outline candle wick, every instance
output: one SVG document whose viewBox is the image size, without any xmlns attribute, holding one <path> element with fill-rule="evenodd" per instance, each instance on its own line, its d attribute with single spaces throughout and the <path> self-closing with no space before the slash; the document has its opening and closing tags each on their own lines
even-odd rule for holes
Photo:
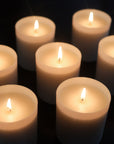
<svg viewBox="0 0 114 144">
<path fill-rule="evenodd" d="M 61 62 L 61 58 L 58 59 L 59 65 Z"/>
<path fill-rule="evenodd" d="M 91 20 L 90 22 L 89 20 L 89 24 L 91 27 L 93 22 Z"/>
<path fill-rule="evenodd" d="M 8 112 L 11 112 L 12 111 L 9 107 L 8 110 Z"/>
<path fill-rule="evenodd" d="M 9 109 L 9 112 L 11 112 L 11 109 Z"/>
<path fill-rule="evenodd" d="M 38 29 L 34 29 L 34 32 L 37 33 L 38 33 Z"/>
<path fill-rule="evenodd" d="M 84 103 L 85 101 L 86 100 L 82 98 L 81 101 L 81 103 Z"/>
</svg>

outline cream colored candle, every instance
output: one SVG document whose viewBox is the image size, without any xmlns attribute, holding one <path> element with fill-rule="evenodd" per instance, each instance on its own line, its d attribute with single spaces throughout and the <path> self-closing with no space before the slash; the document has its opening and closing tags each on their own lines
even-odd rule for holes
<svg viewBox="0 0 114 144">
<path fill-rule="evenodd" d="M 82 54 L 83 57 L 82 57 L 84 61 L 95 61 L 97 57 L 97 52 L 98 44 L 99 40 L 108 35 L 110 29 L 111 21 L 111 17 L 106 13 L 102 11 L 94 9 L 83 9 L 85 10 L 81 10 L 75 13 L 74 14 L 72 20 L 72 38 L 73 44 L 74 44 L 81 50 Z"/>
<path fill-rule="evenodd" d="M 37 107 L 38 103 L 37 99 L 35 95 L 32 91 L 25 87 L 17 85 L 3 85 L 5 86 L 0 86 L 0 143 L 12 143 L 10 142 L 17 143 L 30 143 L 28 142 L 35 143 L 36 141 L 36 133 L 37 127 L 36 123 L 37 117 Z M 32 138 L 33 137 L 35 138 Z"/>
<path fill-rule="evenodd" d="M 15 28 L 16 37 L 17 43 L 17 49 L 19 57 L 19 64 L 25 69 L 30 70 L 34 70 L 35 68 L 35 53 L 39 46 L 40 46 L 46 43 L 53 41 L 54 39 L 55 34 L 55 30 L 56 26 L 55 26 L 54 22 L 49 19 L 45 17 L 37 16 L 31 16 L 23 18 L 16 23 Z"/>
<path fill-rule="evenodd" d="M 98 52 L 97 64 L 96 71 L 96 79 L 97 79 L 104 83 L 110 90 L 113 95 L 114 93 L 114 35 L 113 35 L 102 39 L 99 43 Z"/>
<path fill-rule="evenodd" d="M 36 62 L 37 80 L 37 87 L 38 93 L 41 98 L 42 99 L 48 103 L 53 104 L 55 104 L 56 98 L 56 89 L 59 84 L 66 79 L 69 78 L 80 75 L 79 74 L 80 67 L 81 61 L 81 54 L 79 50 L 77 48 L 70 44 L 58 42 L 56 42 L 52 43 L 46 44 L 39 48 L 36 53 Z"/>
<path fill-rule="evenodd" d="M 72 78 L 65 81 L 58 86 L 56 93 L 56 124 L 57 136 L 62 143 L 68 144 L 72 143 L 73 144 L 79 143 L 77 144 L 85 144 L 83 143 L 90 144 L 99 144 L 100 141 L 102 137 L 106 118 L 110 103 L 111 99 L 111 96 L 109 90 L 101 83 L 100 82 L 90 78 L 78 77 L 76 78 Z"/>
<path fill-rule="evenodd" d="M 9 84 L 16 84 L 17 82 L 17 55 L 15 51 L 11 48 L 7 46 L 3 45 L 0 45 L 0 85 Z"/>
</svg>

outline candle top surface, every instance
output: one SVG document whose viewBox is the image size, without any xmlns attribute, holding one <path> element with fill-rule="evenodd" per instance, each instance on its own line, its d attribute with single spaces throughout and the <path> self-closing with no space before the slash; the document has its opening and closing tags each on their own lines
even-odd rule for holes
<svg viewBox="0 0 114 144">
<path fill-rule="evenodd" d="M 10 84 L 8 85 L 4 85 L 0 87 L 0 130 L 7 131 L 11 131 L 18 130 L 24 128 L 28 126 L 36 119 L 38 106 L 38 101 L 36 95 L 29 89 L 23 86 L 18 85 L 14 85 Z"/>
<path fill-rule="evenodd" d="M 105 26 L 106 25 L 106 21 L 100 18 L 101 17 L 95 17 L 94 15 L 94 19 L 93 22 L 89 22 L 88 17 L 88 15 L 84 15 L 86 16 L 82 15 L 84 16 L 80 17 L 79 21 L 78 21 L 80 25 L 84 26 L 82 27 L 93 28 L 102 28 L 103 24 Z"/>
<path fill-rule="evenodd" d="M 57 42 L 52 43 L 46 44 L 41 47 L 37 50 L 36 55 L 37 62 L 39 65 L 43 65 L 45 67 L 52 68 L 61 69 L 74 66 L 75 68 L 76 64 L 78 66 L 80 62 L 81 58 L 81 54 L 79 50 L 75 47 L 72 45 L 65 43 Z M 60 55 L 61 58 L 59 58 L 59 52 L 61 52 Z M 62 49 L 59 49 L 60 48 Z"/>
<path fill-rule="evenodd" d="M 70 66 L 76 64 L 74 63 L 78 60 L 75 54 L 70 51 L 66 50 L 63 48 L 62 47 L 62 51 L 63 55 L 61 60 L 59 62 L 58 57 L 58 48 L 56 49 L 52 48 L 48 48 L 47 52 L 45 49 L 44 55 L 43 53 L 42 57 L 40 57 L 40 59 L 42 62 L 44 64 L 50 67 L 58 67 L 58 68 Z"/>
<path fill-rule="evenodd" d="M 16 54 L 14 50 L 6 46 L 0 45 L 0 71 L 6 70 L 7 69 L 11 66 L 16 63 L 16 58 L 17 58 Z"/>
<path fill-rule="evenodd" d="M 64 106 L 73 111 L 84 113 L 92 113 L 96 112 L 100 110 L 106 105 L 107 101 L 107 99 L 105 98 L 103 93 L 97 89 L 94 88 L 94 87 L 86 85 L 72 85 L 68 87 L 63 89 L 63 91 L 61 93 L 61 104 L 62 102 Z M 86 88 L 86 92 L 85 96 L 86 95 L 84 100 L 82 102 L 81 97 L 81 96 L 83 88 Z"/>
<path fill-rule="evenodd" d="M 97 29 L 101 30 L 100 29 L 102 30 L 106 28 L 108 26 L 110 26 L 111 21 L 111 17 L 106 13 L 102 11 L 94 9 L 83 9 L 85 10 L 80 10 L 73 15 L 73 23 L 76 28 L 78 24 L 78 28 L 82 29 L 85 28 L 91 30 Z M 90 20 L 90 16 L 94 18 L 92 18 Z M 94 15 L 91 15 L 91 11 L 93 14 Z"/>
<path fill-rule="evenodd" d="M 41 37 L 47 35 L 49 35 L 53 30 L 54 28 L 55 30 L 55 26 L 54 22 L 47 18 L 39 16 L 28 16 L 30 17 L 26 17 L 21 19 L 17 22 L 15 28 L 16 26 L 17 31 L 21 34 L 28 37 Z"/>
<path fill-rule="evenodd" d="M 24 23 L 21 27 L 20 25 L 20 32 L 21 32 L 26 35 L 28 36 L 32 36 L 36 37 L 45 35 L 49 33 L 51 29 L 52 28 L 48 25 L 44 23 L 40 22 L 39 25 L 39 27 L 36 31 L 34 28 L 34 21 L 33 23 L 31 22 L 26 22 L 28 23 Z"/>
<path fill-rule="evenodd" d="M 57 92 L 57 104 L 60 109 L 65 113 L 71 116 L 71 117 L 75 117 L 78 115 L 80 116 L 78 117 L 84 118 L 89 117 L 90 114 L 91 116 L 91 118 L 96 116 L 100 114 L 101 112 L 102 116 L 106 108 L 109 104 L 110 99 L 111 97 L 109 91 L 103 86 L 102 88 L 102 85 L 99 81 L 97 86 L 96 84 L 96 81 L 92 83 L 91 79 L 87 79 L 87 77 L 83 82 L 83 77 L 81 81 L 80 78 L 72 78 L 72 79 L 67 80 L 65 81 L 58 87 Z M 81 98 L 82 92 L 84 88 L 86 89 L 85 96 L 85 98 L 83 99 Z M 75 82 L 76 79 L 80 82 Z M 106 95 L 107 92 L 109 96 Z M 100 89 L 104 89 L 104 91 L 102 90 Z M 66 81 L 66 86 L 65 84 Z M 98 86 L 100 87 L 97 87 Z"/>
<path fill-rule="evenodd" d="M 34 102 L 31 102 L 31 98 L 30 98 L 23 94 L 15 93 L 7 93 L 5 94 L 0 94 L 0 122 L 14 122 L 19 121 L 25 119 L 30 116 L 32 112 L 33 112 L 35 108 L 34 106 Z M 9 97 L 11 101 L 11 105 L 12 109 L 10 110 L 8 109 L 7 104 Z"/>
</svg>

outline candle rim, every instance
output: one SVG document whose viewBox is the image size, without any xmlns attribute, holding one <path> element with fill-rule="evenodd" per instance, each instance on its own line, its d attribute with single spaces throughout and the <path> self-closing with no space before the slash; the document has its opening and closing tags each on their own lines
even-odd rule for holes
<svg viewBox="0 0 114 144">
<path fill-rule="evenodd" d="M 35 106 L 34 111 L 26 117 L 22 119 L 11 122 L 8 122 L 0 121 L 0 130 L 6 131 L 4 130 L 10 131 L 24 128 L 25 127 L 32 123 L 33 119 L 34 121 L 37 113 L 38 107 L 38 99 L 35 94 L 32 90 L 24 86 L 16 84 L 6 84 L 8 85 L 4 85 L 0 86 L 0 94 L 2 93 L 6 93 L 10 92 L 13 93 L 11 92 L 15 93 L 24 94 L 28 97 L 32 97 L 32 101 L 34 102 Z M 29 118 L 30 118 L 30 121 L 29 122 L 25 121 Z M 29 93 L 28 95 L 24 93 Z"/>
<path fill-rule="evenodd" d="M 112 42 L 114 43 L 114 35 L 109 35 L 111 36 L 107 36 L 100 40 L 98 47 L 98 54 L 102 57 L 104 61 L 108 62 L 113 65 L 114 65 L 114 57 L 112 57 L 107 54 L 105 54 L 107 53 L 103 50 L 107 47 L 103 46 L 107 43 Z"/>
<path fill-rule="evenodd" d="M 18 57 L 16 51 L 12 48 L 8 46 L 4 45 L 0 45 L 0 53 L 2 51 L 8 54 L 10 53 L 13 57 L 14 60 L 12 64 L 6 68 L 2 70 L 0 70 L 0 76 L 2 76 L 6 74 L 7 73 L 11 73 L 9 72 L 13 71 L 14 67 L 18 66 L 17 65 L 17 59 Z"/>
<path fill-rule="evenodd" d="M 54 73 L 56 74 L 57 72 L 57 75 L 64 73 L 69 73 L 71 72 L 67 70 L 70 69 L 70 71 L 73 67 L 75 71 L 75 66 L 80 67 L 80 65 L 82 57 L 81 51 L 76 47 L 74 45 L 64 42 L 51 42 L 46 44 L 45 44 L 37 49 L 36 54 L 35 52 L 36 61 L 36 65 L 42 69 L 43 66 L 43 70 L 47 69 L 46 73 L 47 72 L 51 73 L 51 71 L 54 75 Z M 50 66 L 38 61 L 39 58 L 37 57 L 41 54 L 39 53 L 45 50 L 47 46 L 51 46 L 49 47 L 53 46 L 53 44 L 58 46 L 62 46 L 62 49 L 66 49 L 69 50 L 71 49 L 76 55 L 79 59 L 78 61 L 77 59 L 77 62 L 70 66 L 61 67 L 57 68 L 59 67 L 54 67 Z M 70 46 L 71 47 L 66 47 L 64 48 L 64 45 Z"/>
<path fill-rule="evenodd" d="M 101 117 L 106 112 L 110 104 L 111 100 L 111 94 L 109 90 L 104 84 L 97 80 L 87 77 L 77 77 L 75 78 L 71 78 L 64 81 L 57 87 L 56 94 L 56 105 L 59 110 L 60 108 L 60 112 L 61 111 L 66 115 L 69 117 L 71 117 L 74 119 L 80 119 L 81 117 L 81 120 L 87 120 L 94 119 L 98 117 Z M 70 109 L 61 103 L 58 97 L 60 97 L 60 93 L 63 88 L 64 88 L 68 86 L 69 83 L 73 81 L 75 84 L 75 80 L 81 80 L 87 82 L 88 80 L 92 82 L 97 84 L 98 85 L 102 86 L 103 89 L 105 89 L 105 91 L 108 95 L 107 100 L 108 98 L 108 103 L 101 109 L 95 112 L 86 113 L 75 111 L 74 111 L 71 109 Z M 65 112 L 61 110 L 64 108 L 65 110 Z M 64 84 L 66 84 L 68 85 L 66 86 L 64 87 Z M 72 116 L 71 115 L 69 116 L 70 113 L 72 113 Z M 76 117 L 76 114 L 78 114 L 78 117 Z M 57 103 L 59 103 L 59 107 L 58 105 Z M 102 115 L 100 114 L 102 111 Z M 103 92 L 104 94 L 104 91 Z M 105 112 L 104 111 L 105 109 Z"/>
<path fill-rule="evenodd" d="M 25 41 L 29 41 L 31 39 L 34 41 L 32 42 L 36 41 L 39 42 L 37 41 L 42 41 L 42 37 L 44 40 L 44 38 L 48 38 L 50 34 L 51 35 L 54 34 L 56 30 L 56 24 L 50 19 L 46 17 L 42 16 L 32 15 L 34 16 L 27 16 L 20 19 L 16 22 L 15 27 L 15 33 L 17 34 L 18 33 L 22 38 L 23 36 Z M 33 21 L 33 26 L 34 24 L 34 22 L 37 18 L 40 24 L 40 21 L 42 21 L 48 25 L 50 26 L 51 30 L 50 32 L 44 35 L 40 36 L 32 36 L 24 34 L 19 30 L 19 27 L 24 23 L 28 23 L 25 21 Z M 51 27 L 50 25 L 51 23 Z"/>
<path fill-rule="evenodd" d="M 72 23 L 73 27 L 76 27 L 78 24 L 78 30 L 79 28 L 81 32 L 82 31 L 86 32 L 84 31 L 88 32 L 88 31 L 92 33 L 98 33 L 97 30 L 104 31 L 106 31 L 107 27 L 107 26 L 108 25 L 109 28 L 110 27 L 112 20 L 111 16 L 107 13 L 101 10 L 95 9 L 83 9 L 81 10 L 80 10 L 74 13 L 72 17 Z M 91 10 L 94 14 L 95 16 L 95 13 L 99 12 L 101 16 L 102 15 L 105 15 L 106 18 L 105 21 L 107 24 L 107 25 L 106 24 L 104 25 L 102 26 L 104 27 L 98 27 L 92 28 L 86 27 L 82 25 L 80 25 L 76 20 L 75 21 L 76 17 L 80 17 L 78 15 L 81 13 L 85 13 L 86 10 L 88 12 L 88 16 L 89 16 L 89 12 L 91 12 Z M 102 19 L 104 19 L 103 17 Z"/>
</svg>

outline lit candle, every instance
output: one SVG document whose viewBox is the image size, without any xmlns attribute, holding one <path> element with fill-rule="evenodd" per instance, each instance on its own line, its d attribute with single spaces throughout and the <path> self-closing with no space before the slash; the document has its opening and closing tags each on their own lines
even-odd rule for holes
<svg viewBox="0 0 114 144">
<path fill-rule="evenodd" d="M 108 35 L 110 29 L 111 21 L 111 17 L 106 13 L 102 11 L 93 9 L 83 9 L 85 10 L 81 10 L 75 13 L 74 14 L 72 20 L 72 40 L 75 45 L 81 50 L 84 62 L 85 61 L 95 61 L 97 57 L 97 52 L 98 44 L 99 40 L 107 35 Z"/>
<path fill-rule="evenodd" d="M 31 16 L 23 18 L 16 23 L 15 28 L 16 37 L 17 43 L 17 49 L 19 56 L 19 64 L 25 69 L 30 70 L 34 70 L 35 68 L 35 53 L 39 46 L 40 46 L 46 43 L 50 42 L 54 40 L 55 33 L 55 29 L 56 27 L 54 23 L 54 22 L 47 18 L 39 16 Z"/>
<path fill-rule="evenodd" d="M 110 90 L 113 96 L 114 92 L 114 35 L 110 36 L 109 36 L 105 38 L 104 38 L 99 42 L 98 53 L 97 65 L 96 70 L 96 79 L 97 79 L 104 83 Z"/>
<path fill-rule="evenodd" d="M 38 49 L 36 53 L 36 62 L 37 80 L 37 87 L 38 93 L 42 100 L 46 101 L 46 102 L 51 104 L 55 104 L 56 98 L 56 89 L 59 84 L 66 79 L 69 78 L 76 76 L 80 75 L 79 74 L 81 59 L 81 54 L 79 50 L 77 48 L 70 44 L 58 42 L 54 42 L 54 43 L 45 44 Z"/>
<path fill-rule="evenodd" d="M 78 77 L 77 78 L 73 78 L 66 80 L 62 83 L 61 83 L 57 89 L 56 94 L 56 124 L 57 136 L 62 143 L 68 144 L 72 143 L 73 144 L 77 144 L 75 143 L 82 144 L 86 143 L 89 144 L 99 144 L 100 141 L 102 137 L 105 124 L 106 118 L 110 103 L 111 99 L 111 96 L 109 90 L 101 83 L 100 82 L 90 78 Z"/>
<path fill-rule="evenodd" d="M 35 94 L 30 90 L 29 89 L 22 86 L 16 85 L 3 85 L 5 86 L 0 86 L 0 143 L 9 143 L 7 144 L 14 143 L 35 143 L 36 141 L 36 137 L 37 131 L 36 133 L 37 127 L 37 108 L 38 102 Z"/>
<path fill-rule="evenodd" d="M 17 82 L 17 55 L 15 51 L 11 48 L 7 46 L 3 45 L 0 45 L 0 85 L 9 84 L 16 84 Z"/>
</svg>

